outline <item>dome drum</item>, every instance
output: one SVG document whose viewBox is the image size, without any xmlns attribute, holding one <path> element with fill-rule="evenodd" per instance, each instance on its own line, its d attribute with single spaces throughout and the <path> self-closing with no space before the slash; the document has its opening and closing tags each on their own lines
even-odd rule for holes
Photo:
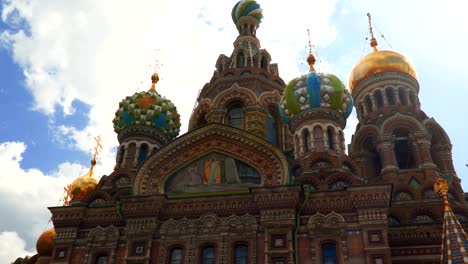
<svg viewBox="0 0 468 264">
<path fill-rule="evenodd" d="M 367 77 L 360 82 L 358 84 L 351 92 L 355 102 L 361 101 L 363 97 L 371 92 L 375 89 L 380 87 L 384 87 L 389 85 L 393 85 L 397 87 L 404 87 L 411 90 L 416 94 L 418 94 L 420 89 L 418 81 L 412 76 L 408 75 L 404 75 L 398 72 L 380 72 Z"/>
<path fill-rule="evenodd" d="M 331 109 L 323 108 L 317 108 L 313 109 L 308 109 L 297 114 L 293 118 L 290 122 L 290 127 L 291 131 L 295 131 L 296 129 L 300 128 L 302 124 L 303 124 L 309 120 L 321 121 L 325 124 L 327 123 L 340 128 L 344 129 L 346 125 L 346 120 L 344 116 L 336 111 Z"/>
<path fill-rule="evenodd" d="M 166 134 L 161 131 L 157 128 L 149 126 L 141 125 L 133 125 L 135 126 L 126 127 L 121 130 L 118 134 L 118 140 L 120 144 L 121 144 L 128 140 L 133 140 L 137 138 L 148 140 L 151 142 L 160 146 L 164 145 L 170 142 L 170 137 Z"/>
</svg>

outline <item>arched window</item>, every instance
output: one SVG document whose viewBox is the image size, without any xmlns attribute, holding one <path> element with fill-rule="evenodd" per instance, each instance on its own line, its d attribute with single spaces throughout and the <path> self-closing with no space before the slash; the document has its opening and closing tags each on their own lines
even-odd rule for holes
<svg viewBox="0 0 468 264">
<path fill-rule="evenodd" d="M 399 94 L 400 104 L 402 105 L 406 105 L 408 104 L 407 99 L 406 93 L 402 87 L 400 87 L 399 90 Z"/>
<path fill-rule="evenodd" d="M 322 263 L 325 264 L 334 264 L 338 263 L 337 261 L 336 244 L 331 242 L 327 242 L 322 244 L 322 251 L 321 249 L 322 255 Z"/>
<path fill-rule="evenodd" d="M 388 88 L 385 90 L 386 94 L 387 100 L 390 105 L 394 105 L 395 103 L 395 99 L 394 92 L 392 88 Z"/>
<path fill-rule="evenodd" d="M 169 264 L 181 264 L 182 262 L 182 254 L 183 252 L 181 248 L 173 248 L 170 253 Z"/>
<path fill-rule="evenodd" d="M 234 263 L 237 264 L 247 264 L 248 262 L 248 249 L 247 245 L 241 244 L 240 245 L 236 245 L 234 251 Z"/>
<path fill-rule="evenodd" d="M 107 264 L 108 262 L 108 256 L 106 255 L 101 255 L 97 256 L 95 260 L 95 264 Z"/>
<path fill-rule="evenodd" d="M 322 151 L 324 150 L 324 146 L 323 133 L 322 127 L 318 126 L 315 126 L 313 130 L 314 142 L 315 150 L 318 151 Z"/>
<path fill-rule="evenodd" d="M 406 129 L 397 129 L 394 133 L 395 138 L 394 147 L 395 155 L 398 167 L 401 169 L 406 169 L 414 167 L 413 153 L 412 152 L 411 143 L 409 139 L 409 131 Z"/>
<path fill-rule="evenodd" d="M 366 107 L 367 111 L 367 113 L 369 113 L 373 111 L 372 106 L 372 102 L 369 96 L 366 96 L 364 100 L 365 100 Z"/>
<path fill-rule="evenodd" d="M 244 114 L 243 111 L 243 107 L 242 105 L 238 103 L 239 104 L 235 104 L 229 108 L 228 113 L 228 125 L 234 127 L 242 129 L 243 127 L 243 118 Z"/>
<path fill-rule="evenodd" d="M 201 264 L 214 264 L 215 262 L 215 248 L 212 246 L 206 246 L 202 249 L 201 260 Z"/>
<path fill-rule="evenodd" d="M 243 67 L 244 67 L 245 60 L 244 55 L 242 52 L 240 52 L 237 57 L 237 66 L 238 68 Z"/>
<path fill-rule="evenodd" d="M 374 93 L 374 96 L 376 100 L 377 107 L 379 108 L 383 106 L 383 99 L 382 94 L 380 90 L 376 90 Z"/>
<path fill-rule="evenodd" d="M 138 166 L 141 166 L 146 159 L 146 158 L 148 154 L 148 145 L 144 143 L 140 146 L 140 149 L 138 159 Z"/>
<path fill-rule="evenodd" d="M 334 144 L 334 137 L 335 133 L 332 127 L 328 127 L 327 130 L 327 136 L 328 148 L 332 150 L 334 150 L 335 149 Z"/>
<path fill-rule="evenodd" d="M 265 57 L 262 57 L 261 62 L 261 68 L 266 70 L 267 68 L 267 64 L 268 66 L 267 61 Z"/>
<path fill-rule="evenodd" d="M 416 98 L 413 92 L 410 92 L 409 95 L 410 102 L 411 104 L 415 104 L 416 102 Z"/>
<path fill-rule="evenodd" d="M 278 145 L 278 131 L 277 122 L 275 117 L 276 115 L 270 111 L 269 110 L 267 117 L 267 130 L 266 132 L 267 136 L 267 140 L 271 143 L 275 145 Z"/>
<path fill-rule="evenodd" d="M 123 161 L 125 152 L 125 146 L 122 145 L 119 150 L 118 158 L 117 163 L 117 164 L 121 165 Z"/>
<path fill-rule="evenodd" d="M 369 174 L 369 178 L 379 176 L 381 172 L 382 167 L 381 165 L 381 161 L 379 152 L 377 150 L 375 143 L 375 138 L 371 137 L 368 137 L 363 143 L 363 149 L 366 153 L 365 157 L 367 157 L 367 164 L 364 168 L 365 171 L 368 176 Z"/>
<path fill-rule="evenodd" d="M 303 147 L 303 151 L 306 152 L 309 150 L 310 140 L 310 135 L 308 130 L 307 128 L 303 130 L 302 131 L 302 135 Z"/>
</svg>

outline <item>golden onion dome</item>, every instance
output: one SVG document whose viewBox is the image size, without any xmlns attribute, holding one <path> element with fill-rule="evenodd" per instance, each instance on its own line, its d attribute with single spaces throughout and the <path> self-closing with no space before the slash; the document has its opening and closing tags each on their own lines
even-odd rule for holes
<svg viewBox="0 0 468 264">
<path fill-rule="evenodd" d="M 364 79 L 372 75 L 384 72 L 398 72 L 405 73 L 417 79 L 417 76 L 415 68 L 411 62 L 403 55 L 393 51 L 385 50 L 378 51 L 377 47 L 378 43 L 374 36 L 370 13 L 367 13 L 371 38 L 370 45 L 373 49 L 373 52 L 362 58 L 352 69 L 349 80 L 349 89 L 352 91 Z"/>
<path fill-rule="evenodd" d="M 80 177 L 79 177 L 70 184 L 67 189 L 68 194 L 71 200 L 79 200 L 83 199 L 86 195 L 95 190 L 98 183 L 95 177 L 94 176 L 94 172 L 93 172 L 96 161 L 94 158 L 91 162 L 91 167 L 88 172 L 84 175 Z"/>
<path fill-rule="evenodd" d="M 54 248 L 54 242 L 53 238 L 56 234 L 55 230 L 56 229 L 52 228 L 43 232 L 39 237 L 36 244 L 36 248 L 38 255 L 43 256 L 51 256 Z"/>
<path fill-rule="evenodd" d="M 408 74 L 413 77 L 417 79 L 417 76 L 415 68 L 411 62 L 404 56 L 396 52 L 387 50 L 380 50 L 375 49 L 373 52 L 367 55 L 360 60 L 353 68 L 350 75 L 349 82 L 349 87 L 351 91 L 364 79 L 372 75 L 383 72 L 400 72 Z"/>
<path fill-rule="evenodd" d="M 81 200 L 89 193 L 96 189 L 97 184 L 97 180 L 93 177 L 88 175 L 84 175 L 84 176 L 79 177 L 70 184 L 71 199 L 73 200 L 76 199 Z"/>
</svg>

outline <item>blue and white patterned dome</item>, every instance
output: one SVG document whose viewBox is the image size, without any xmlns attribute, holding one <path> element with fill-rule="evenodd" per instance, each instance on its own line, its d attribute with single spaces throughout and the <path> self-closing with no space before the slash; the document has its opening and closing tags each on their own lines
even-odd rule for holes
<svg viewBox="0 0 468 264">
<path fill-rule="evenodd" d="M 292 118 L 301 111 L 317 108 L 329 108 L 340 112 L 346 118 L 351 114 L 353 107 L 353 100 L 350 93 L 345 87 L 342 81 L 336 76 L 332 74 L 320 74 L 314 71 L 310 72 L 292 80 L 287 85 L 279 104 L 279 112 L 284 122 L 289 123 Z"/>
</svg>

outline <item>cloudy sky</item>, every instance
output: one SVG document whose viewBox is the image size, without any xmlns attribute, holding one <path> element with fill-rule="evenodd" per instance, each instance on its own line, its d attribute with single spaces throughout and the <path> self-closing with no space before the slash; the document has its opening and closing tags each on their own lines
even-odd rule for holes
<svg viewBox="0 0 468 264">
<path fill-rule="evenodd" d="M 7 263 L 16 257 L 35 253 L 35 241 L 40 233 L 51 226 L 48 222 L 50 215 L 46 207 L 60 204 L 64 186 L 86 172 L 91 156 L 94 135 L 102 135 L 104 149 L 96 169 L 98 175 L 109 174 L 112 170 L 117 140 L 111 122 L 120 99 L 135 92 L 149 89 L 151 76 L 156 58 L 160 65 L 158 91 L 175 103 L 182 117 L 182 133 L 186 131 L 190 114 L 198 92 L 211 77 L 218 54 L 230 55 L 237 32 L 230 18 L 230 12 L 236 1 L 199 0 L 185 1 L 141 0 L 134 1 L 96 0 L 69 1 L 58 0 L 0 0 L 0 132 L 0 209 L 2 216 L 0 223 L 0 263 Z M 342 0 L 277 1 L 265 0 L 259 2 L 263 9 L 265 17 L 257 33 L 263 47 L 269 51 L 274 62 L 279 64 L 280 75 L 286 81 L 306 72 L 307 32 L 309 27 L 319 62 L 317 67 L 320 71 L 336 73 L 346 84 L 353 65 L 370 50 L 366 40 L 368 33 L 366 12 L 373 14 L 377 35 L 384 34 L 385 39 L 379 38 L 380 49 L 391 49 L 404 54 L 415 64 L 421 87 L 419 96 L 425 113 L 436 119 L 446 130 L 452 141 L 454 163 L 465 190 L 468 189 L 468 142 L 465 138 L 468 129 L 467 114 L 468 88 L 463 80 L 468 76 L 468 50 L 468 18 L 464 11 L 464 1 Z M 347 136 L 348 144 L 357 120 L 354 113 L 348 120 Z"/>
</svg>

